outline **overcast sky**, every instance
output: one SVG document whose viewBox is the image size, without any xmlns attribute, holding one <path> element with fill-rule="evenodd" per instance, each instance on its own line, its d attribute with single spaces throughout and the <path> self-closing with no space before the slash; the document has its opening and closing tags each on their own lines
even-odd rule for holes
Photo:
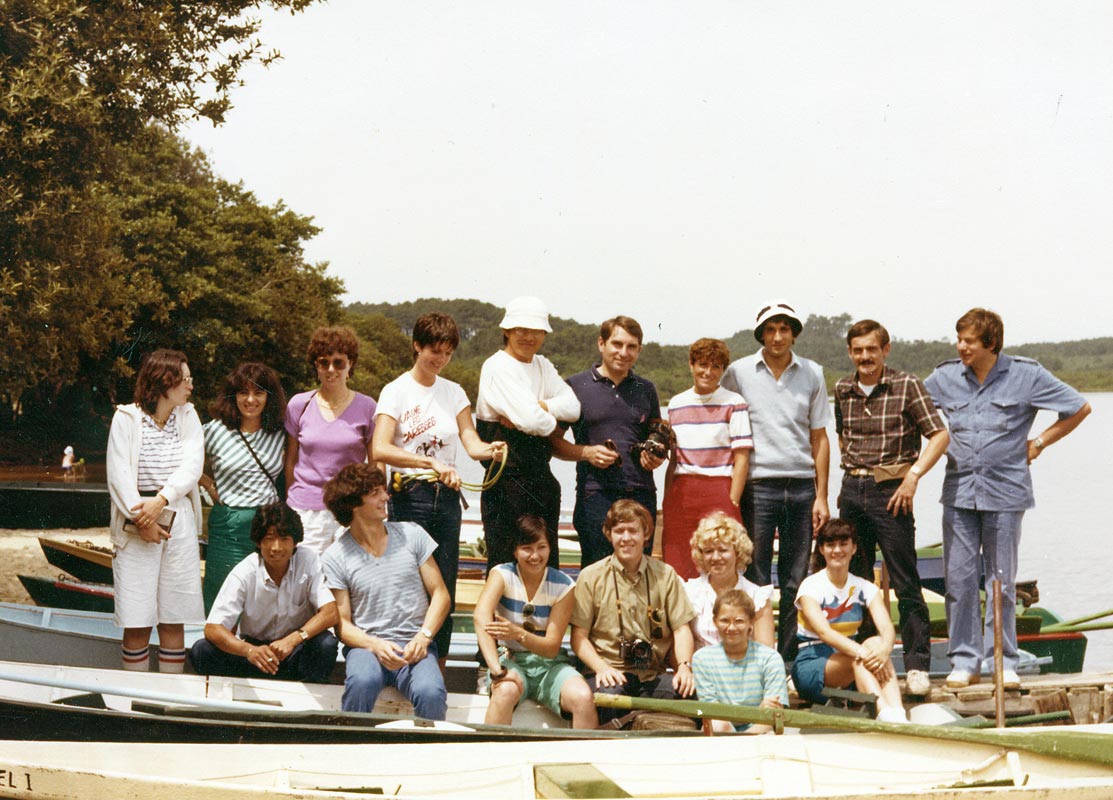
<svg viewBox="0 0 1113 800">
<path fill-rule="evenodd" d="M 402 301 L 425 297 L 472 297 L 502 305 L 521 293 L 541 296 L 554 314 L 593 323 L 620 312 L 639 318 L 651 340 L 681 344 L 746 328 L 768 298 L 786 298 L 802 313 L 878 318 L 899 338 L 952 338 L 954 320 L 972 305 L 989 306 L 1004 316 L 1007 344 L 1113 335 L 1109 271 L 1113 256 L 1113 4 L 1056 2 L 815 3 L 467 0 L 463 2 L 332 0 L 297 16 L 266 14 L 261 38 L 286 58 L 268 70 L 250 69 L 223 128 L 195 125 L 185 131 L 226 179 L 241 180 L 267 204 L 280 199 L 324 228 L 306 252 L 345 280 L 349 301 Z"/>
</svg>

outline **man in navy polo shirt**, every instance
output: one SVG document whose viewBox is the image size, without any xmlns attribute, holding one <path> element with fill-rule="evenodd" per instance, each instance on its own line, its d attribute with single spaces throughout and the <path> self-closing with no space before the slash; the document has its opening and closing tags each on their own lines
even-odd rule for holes
<svg viewBox="0 0 1113 800">
<path fill-rule="evenodd" d="M 631 372 L 642 350 L 642 328 L 634 319 L 624 316 L 617 316 L 602 323 L 598 343 L 602 362 L 567 379 L 581 405 L 581 416 L 571 427 L 575 443 L 567 442 L 560 430 L 552 437 L 555 455 L 559 458 L 577 462 L 577 494 L 573 520 L 581 547 L 581 566 L 585 567 L 610 555 L 614 551 L 602 530 L 607 511 L 616 500 L 627 498 L 644 505 L 656 521 L 657 495 L 652 471 L 665 461 L 644 451 L 632 452 L 633 445 L 644 442 L 649 433 L 651 421 L 660 420 L 660 403 L 655 385 Z M 653 544 L 651 535 L 646 547 L 647 553 Z"/>
</svg>

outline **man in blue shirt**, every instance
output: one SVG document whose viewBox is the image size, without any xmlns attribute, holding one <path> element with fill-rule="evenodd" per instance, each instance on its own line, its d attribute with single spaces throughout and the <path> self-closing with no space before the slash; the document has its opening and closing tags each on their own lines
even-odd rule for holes
<svg viewBox="0 0 1113 800">
<path fill-rule="evenodd" d="M 776 299 L 764 305 L 757 314 L 754 334 L 762 349 L 736 361 L 724 373 L 721 386 L 741 394 L 747 402 L 754 442 L 748 478 L 741 498 L 741 516 L 754 544 L 753 558 L 745 576 L 759 586 L 770 585 L 774 538 L 779 536 L 778 571 L 781 609 L 793 609 L 798 587 L 807 574 L 813 536 L 829 519 L 828 492 L 830 444 L 826 427 L 831 414 L 821 365 L 793 353 L 794 343 L 804 325 L 792 306 Z M 797 614 L 781 614 L 778 626 L 778 650 L 787 663 L 794 659 L 797 648 Z"/>
<path fill-rule="evenodd" d="M 643 449 L 633 450 L 634 445 L 644 442 L 654 421 L 660 420 L 660 404 L 655 384 L 631 372 L 642 350 L 642 328 L 634 319 L 624 316 L 617 316 L 602 323 L 598 343 L 600 363 L 567 379 L 581 405 L 581 416 L 571 427 L 575 444 L 567 442 L 561 429 L 552 437 L 554 453 L 559 459 L 577 461 L 577 492 L 573 521 L 581 546 L 581 568 L 609 556 L 614 551 L 603 532 L 603 522 L 612 504 L 619 499 L 632 499 L 642 504 L 656 522 L 657 494 L 652 472 L 665 460 Z M 652 547 L 652 534 L 646 547 Z"/>
<path fill-rule="evenodd" d="M 1022 516 L 1034 503 L 1029 465 L 1050 445 L 1072 432 L 1092 409 L 1082 396 L 1033 360 L 1002 354 L 1003 322 L 995 312 L 974 307 L 956 321 L 958 358 L 940 363 L 924 383 L 934 402 L 947 418 L 951 434 L 942 494 L 946 605 L 952 669 L 946 685 L 956 689 L 978 681 L 983 658 L 993 658 L 993 603 L 987 603 L 983 629 L 978 583 L 980 563 L 984 557 L 988 591 L 992 578 L 1001 582 L 1005 688 L 1019 688 L 1015 609 L 1015 583 Z M 1028 438 L 1037 412 L 1042 409 L 1057 412 L 1059 419 L 1034 439 Z"/>
</svg>

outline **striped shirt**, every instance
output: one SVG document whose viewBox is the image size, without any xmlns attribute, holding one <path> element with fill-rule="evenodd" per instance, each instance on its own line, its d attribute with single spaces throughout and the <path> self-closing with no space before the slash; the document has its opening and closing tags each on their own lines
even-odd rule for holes
<svg viewBox="0 0 1113 800">
<path fill-rule="evenodd" d="M 144 413 L 141 418 L 140 443 L 137 474 L 137 488 L 140 493 L 156 492 L 163 488 L 183 460 L 183 444 L 180 436 L 178 415 L 176 407 L 170 414 L 164 427 L 160 430 L 149 414 Z"/>
<path fill-rule="evenodd" d="M 544 635 L 553 606 L 573 590 L 574 582 L 569 576 L 557 569 L 548 566 L 546 575 L 539 585 L 532 598 L 528 597 L 526 588 L 518 571 L 517 563 L 505 563 L 495 567 L 504 583 L 503 593 L 495 612 L 513 623 L 522 626 L 529 620 L 540 635 Z M 511 651 L 527 651 L 523 644 L 511 640 L 503 642 Z M 533 613 L 527 616 L 524 611 L 527 604 L 533 605 Z"/>
<path fill-rule="evenodd" d="M 745 655 L 739 660 L 730 660 L 721 644 L 707 646 L 697 650 L 693 657 L 693 671 L 698 697 L 701 702 L 711 702 L 750 706 L 758 706 L 764 699 L 774 699 L 787 707 L 789 702 L 784 663 L 777 650 L 755 641 L 750 641 Z M 735 726 L 737 730 L 746 730 L 750 725 Z"/>
<path fill-rule="evenodd" d="M 220 419 L 214 419 L 203 425 L 206 455 L 210 462 L 221 503 L 228 506 L 250 508 L 274 502 L 278 499 L 272 480 L 277 481 L 283 469 L 285 434 L 283 430 L 271 431 L 260 430 L 243 434 L 270 477 L 263 473 L 238 431 L 228 428 Z"/>
<path fill-rule="evenodd" d="M 712 477 L 731 477 L 734 451 L 753 447 L 747 403 L 743 396 L 720 387 L 708 395 L 697 394 L 693 388 L 674 396 L 668 404 L 669 421 L 676 435 L 677 447 L 676 474 Z"/>
</svg>

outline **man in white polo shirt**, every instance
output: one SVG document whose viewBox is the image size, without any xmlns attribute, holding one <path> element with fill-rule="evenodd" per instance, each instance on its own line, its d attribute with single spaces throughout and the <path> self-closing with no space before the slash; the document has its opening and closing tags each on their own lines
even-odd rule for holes
<svg viewBox="0 0 1113 800">
<path fill-rule="evenodd" d="M 754 335 L 763 347 L 752 355 L 735 361 L 724 374 L 721 386 L 741 394 L 748 403 L 754 446 L 747 480 L 740 506 L 743 522 L 754 544 L 754 555 L 745 577 L 760 586 L 772 583 L 773 538 L 779 534 L 778 574 L 781 610 L 794 608 L 798 586 L 807 574 L 812 537 L 830 518 L 827 498 L 829 470 L 830 444 L 826 428 L 831 414 L 821 365 L 793 353 L 792 348 L 804 325 L 793 307 L 781 300 L 764 304 L 757 314 Z M 793 661 L 796 649 L 796 614 L 781 614 L 778 633 L 778 649 L 786 662 Z"/>
<path fill-rule="evenodd" d="M 235 566 L 224 581 L 204 627 L 205 637 L 194 644 L 188 656 L 196 673 L 242 677 L 268 677 L 309 682 L 327 683 L 336 664 L 338 641 L 330 629 L 338 623 L 337 604 L 324 579 L 318 557 L 311 548 L 297 546 L 304 536 L 300 516 L 282 501 L 260 507 L 252 521 L 251 538 L 257 550 Z"/>
</svg>

